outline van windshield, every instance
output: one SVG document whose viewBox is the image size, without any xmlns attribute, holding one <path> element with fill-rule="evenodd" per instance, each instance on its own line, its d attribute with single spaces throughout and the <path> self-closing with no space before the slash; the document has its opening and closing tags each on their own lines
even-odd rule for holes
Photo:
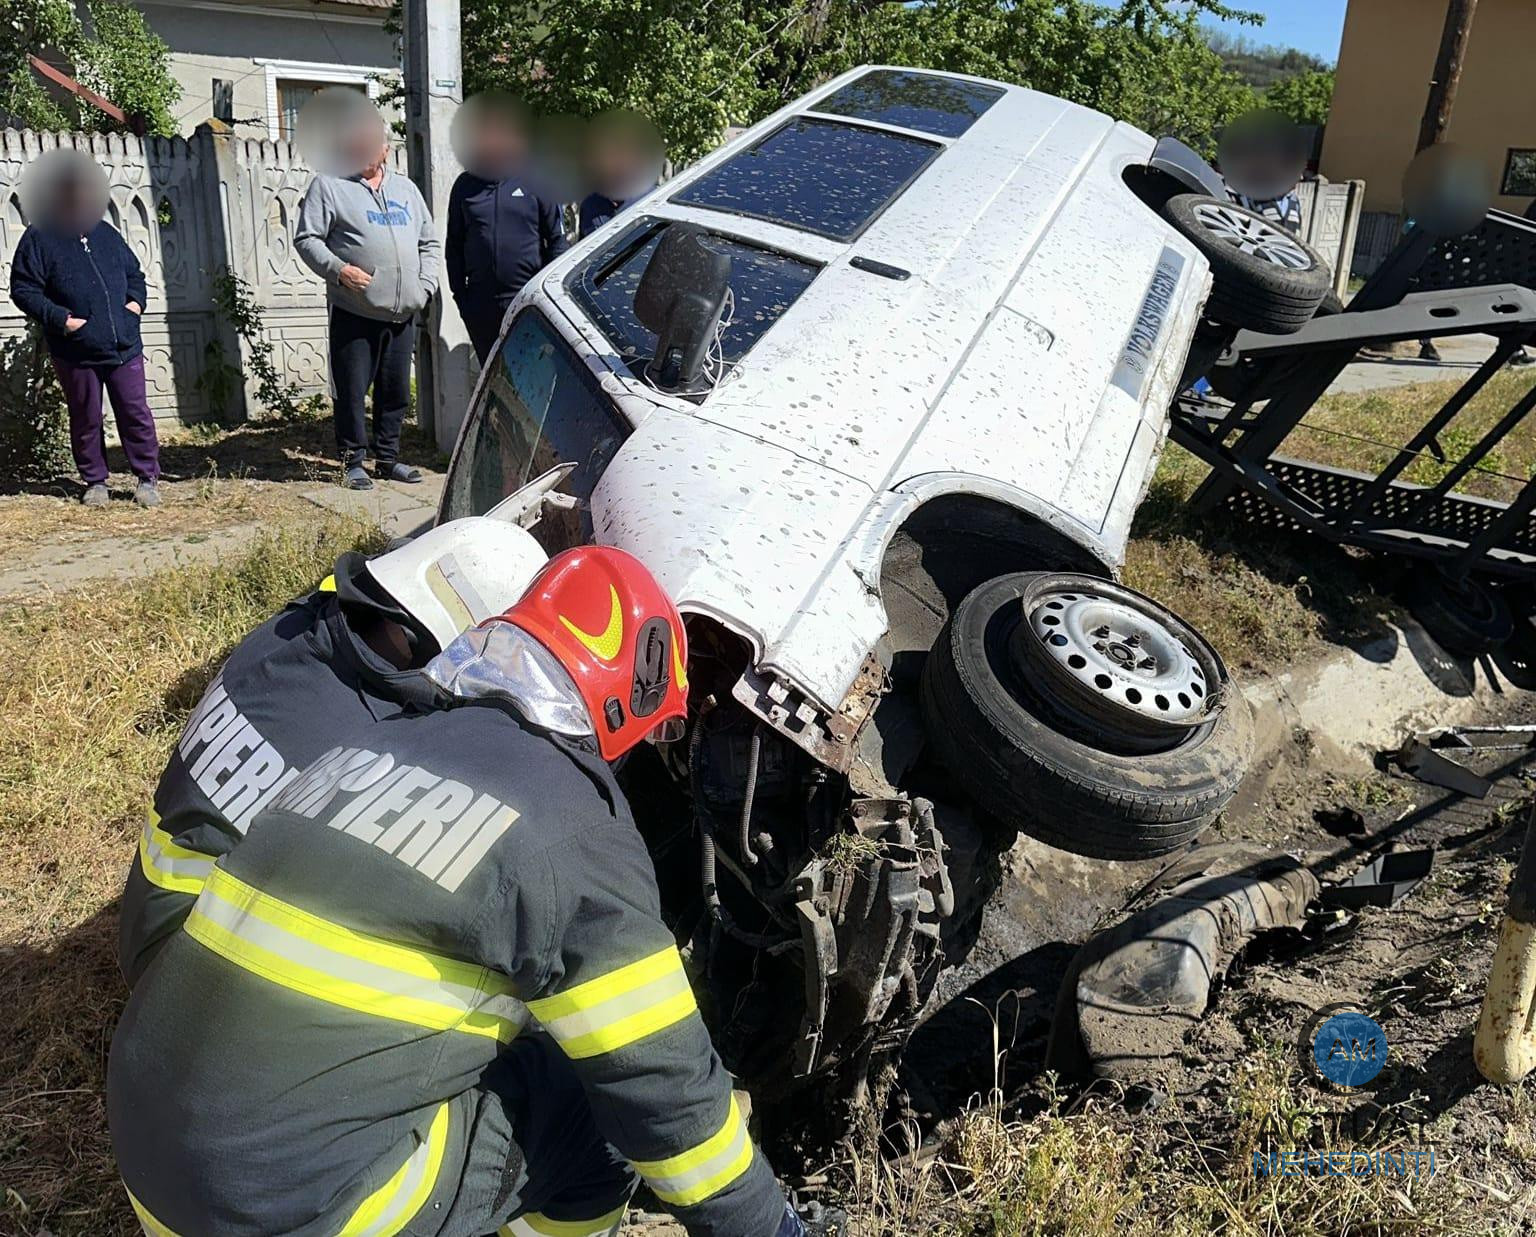
<svg viewBox="0 0 1536 1237">
<path fill-rule="evenodd" d="M 536 309 L 522 311 L 503 343 L 492 374 L 484 387 L 446 485 L 445 519 L 482 514 L 529 481 L 565 462 L 578 465 L 560 489 L 580 499 L 579 510 L 547 515 L 533 531 L 547 551 L 591 540 L 591 526 L 588 502 L 600 476 L 628 434 L 630 428 L 588 370 Z"/>
</svg>

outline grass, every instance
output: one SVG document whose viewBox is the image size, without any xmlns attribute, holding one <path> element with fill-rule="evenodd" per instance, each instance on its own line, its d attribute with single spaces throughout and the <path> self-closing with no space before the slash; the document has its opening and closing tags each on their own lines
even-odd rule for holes
<svg viewBox="0 0 1536 1237">
<path fill-rule="evenodd" d="M 0 1233 L 48 1231 L 58 1237 L 136 1232 L 112 1170 L 101 1086 L 109 1037 L 124 995 L 115 960 L 117 900 L 145 806 L 182 721 L 233 644 L 290 598 L 315 585 L 343 549 L 377 546 L 378 532 L 353 522 L 334 521 L 270 533 L 235 561 L 180 568 L 112 589 L 76 593 L 0 614 L 0 708 L 11 721 L 0 732 L 0 954 L 0 987 L 6 997 L 0 1035 Z"/>
<path fill-rule="evenodd" d="M 1282 448 L 1281 454 L 1376 473 L 1393 459 L 1398 448 L 1441 407 L 1458 383 L 1430 382 L 1362 394 L 1325 396 L 1306 416 L 1303 423 Z M 1496 375 L 1439 435 L 1444 461 L 1427 452 L 1421 453 L 1404 473 L 1402 479 L 1423 485 L 1435 485 L 1517 401 L 1536 385 L 1536 375 L 1527 370 L 1505 370 Z M 1457 491 L 1508 502 L 1536 468 L 1536 425 L 1522 424 L 1456 486 Z"/>
<path fill-rule="evenodd" d="M 1344 551 L 1316 542 L 1273 534 L 1250 524 L 1236 523 L 1224 512 L 1205 517 L 1190 510 L 1189 500 L 1209 470 L 1181 447 L 1168 446 L 1134 525 L 1123 572 L 1125 582 L 1168 606 L 1206 636 L 1233 668 L 1274 669 L 1285 667 L 1325 638 L 1352 641 L 1378 633 L 1395 607 Z"/>
<path fill-rule="evenodd" d="M 1292 1053 L 1274 1044 L 1256 1044 L 1236 1068 L 1225 1112 L 1197 1133 L 1186 1124 L 1174 1099 L 1170 1113 L 1149 1129 L 1102 1096 L 1070 1104 L 1048 1087 L 1044 1110 L 1029 1118 L 1008 1115 L 999 1093 L 975 1103 L 954 1122 L 936 1155 L 883 1161 L 871 1157 L 857 1167 L 854 1233 L 883 1237 L 920 1232 L 937 1237 L 1072 1237 L 1129 1233 L 1138 1237 L 1195 1237 L 1201 1233 L 1237 1237 L 1328 1237 L 1409 1232 L 1467 1235 L 1495 1232 L 1484 1198 L 1441 1155 L 1434 1178 L 1390 1176 L 1255 1176 L 1252 1157 L 1317 1149 L 1340 1153 L 1406 1149 L 1403 1140 L 1350 1141 L 1301 1077 Z"/>
<path fill-rule="evenodd" d="M 1169 606 L 1201 631 L 1234 667 L 1271 670 L 1287 665 L 1324 639 L 1352 644 L 1382 633 L 1397 608 L 1384 591 L 1391 580 L 1392 564 L 1301 537 L 1277 536 L 1254 524 L 1234 523 L 1225 510 L 1199 516 L 1187 504 L 1209 470 L 1188 452 L 1170 444 L 1137 517 L 1124 568 L 1124 581 Z M 1369 393 L 1325 396 L 1281 448 L 1280 454 L 1362 471 L 1379 472 L 1454 390 L 1456 384 L 1436 381 Z M 1438 437 L 1445 461 L 1422 452 L 1403 474 L 1405 481 L 1435 484 L 1536 381 L 1528 371 L 1505 371 L 1496 376 Z M 1471 494 L 1508 501 L 1536 468 L 1536 417 L 1507 436 L 1457 488 Z"/>
</svg>

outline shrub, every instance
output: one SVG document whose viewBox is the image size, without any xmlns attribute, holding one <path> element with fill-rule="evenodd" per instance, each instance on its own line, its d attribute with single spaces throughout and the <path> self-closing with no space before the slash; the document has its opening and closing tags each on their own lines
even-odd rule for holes
<svg viewBox="0 0 1536 1237">
<path fill-rule="evenodd" d="M 25 333 L 0 339 L 0 477 L 12 483 L 45 481 L 72 469 L 67 426 L 67 409 L 61 389 L 36 325 L 31 323 Z"/>
</svg>

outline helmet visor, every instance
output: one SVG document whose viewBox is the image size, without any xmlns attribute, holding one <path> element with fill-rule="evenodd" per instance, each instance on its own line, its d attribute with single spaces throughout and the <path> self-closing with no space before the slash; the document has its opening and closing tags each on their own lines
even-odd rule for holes
<svg viewBox="0 0 1536 1237">
<path fill-rule="evenodd" d="M 684 718 L 677 717 L 668 719 L 653 727 L 646 737 L 645 741 L 653 744 L 677 742 L 683 738 L 686 732 L 686 722 Z"/>
</svg>

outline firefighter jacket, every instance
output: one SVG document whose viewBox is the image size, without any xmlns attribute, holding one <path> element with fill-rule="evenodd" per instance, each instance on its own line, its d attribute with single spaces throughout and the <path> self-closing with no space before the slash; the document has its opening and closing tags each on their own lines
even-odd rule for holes
<svg viewBox="0 0 1536 1237">
<path fill-rule="evenodd" d="M 252 633 L 232 653 L 195 708 L 156 787 L 125 887 L 119 929 L 119 962 L 125 978 L 133 985 L 167 936 L 180 927 L 219 855 L 225 854 L 246 831 L 259 810 L 332 742 L 337 727 L 394 714 L 405 700 L 420 698 L 435 691 L 417 672 L 396 671 L 355 634 L 352 626 L 365 614 L 412 623 L 363 571 L 363 556 L 348 553 L 317 591 L 297 600 Z"/>
<path fill-rule="evenodd" d="M 600 1131 L 695 1235 L 767 1237 L 777 1231 L 786 1203 L 767 1163 L 754 1146 L 702 1020 L 672 935 L 662 923 L 652 863 L 607 764 L 575 743 L 537 729 L 505 704 L 483 701 L 397 715 L 345 735 L 264 806 L 246 838 L 216 863 L 187 920 L 134 990 L 112 1044 L 107 1102 L 120 1173 L 152 1234 L 480 1237 L 508 1219 L 481 1148 L 486 1103 L 476 1084 L 504 1046 L 536 1021 L 573 1064 Z"/>
</svg>

